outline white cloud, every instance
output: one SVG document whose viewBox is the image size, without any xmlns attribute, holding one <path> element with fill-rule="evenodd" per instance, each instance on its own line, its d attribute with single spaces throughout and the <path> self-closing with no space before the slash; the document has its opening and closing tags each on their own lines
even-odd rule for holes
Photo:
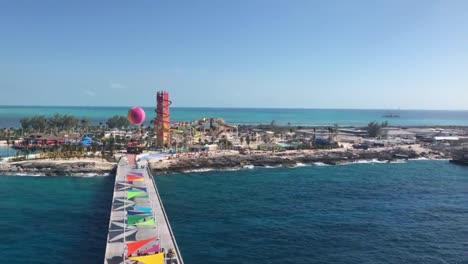
<svg viewBox="0 0 468 264">
<path fill-rule="evenodd" d="M 85 95 L 92 97 L 93 97 L 97 94 L 93 91 L 91 90 L 85 90 L 83 91 Z"/>
<path fill-rule="evenodd" d="M 115 82 L 112 82 L 109 84 L 110 88 L 120 90 L 125 88 L 125 86 L 123 84 Z"/>
</svg>

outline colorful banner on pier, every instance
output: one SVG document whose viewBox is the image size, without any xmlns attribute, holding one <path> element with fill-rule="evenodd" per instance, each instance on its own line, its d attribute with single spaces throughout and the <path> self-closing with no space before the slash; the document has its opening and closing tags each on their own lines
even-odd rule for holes
<svg viewBox="0 0 468 264">
<path fill-rule="evenodd" d="M 158 253 L 158 254 L 143 256 L 131 257 L 128 259 L 133 260 L 143 263 L 148 264 L 164 264 L 164 253 Z"/>
<path fill-rule="evenodd" d="M 147 217 L 149 217 L 149 215 L 127 215 L 127 225 L 132 225 L 136 223 L 141 220 L 142 220 Z"/>
<path fill-rule="evenodd" d="M 127 257 L 131 256 L 131 255 L 141 247 L 148 243 L 156 238 L 157 237 L 153 237 L 148 239 L 132 242 L 130 242 L 126 243 L 127 249 Z"/>
<path fill-rule="evenodd" d="M 128 175 L 127 177 L 127 181 L 129 182 L 132 181 L 143 181 L 144 179 L 143 177 L 139 176 L 132 175 Z"/>
<path fill-rule="evenodd" d="M 140 251 L 141 254 L 146 254 L 159 253 L 160 249 L 160 246 L 158 245 L 154 245 L 154 246 L 149 248 L 145 250 Z"/>
<path fill-rule="evenodd" d="M 155 225 L 155 223 L 154 219 L 152 219 L 142 222 L 136 223 L 135 226 L 151 226 Z"/>
<path fill-rule="evenodd" d="M 142 195 L 147 193 L 142 191 L 136 190 L 128 190 L 127 193 L 127 199 L 130 199 L 136 196 L 139 196 Z"/>
<path fill-rule="evenodd" d="M 142 211 L 144 212 L 151 213 L 151 209 L 150 207 L 134 206 L 134 208 L 133 206 L 134 210 Z"/>
</svg>

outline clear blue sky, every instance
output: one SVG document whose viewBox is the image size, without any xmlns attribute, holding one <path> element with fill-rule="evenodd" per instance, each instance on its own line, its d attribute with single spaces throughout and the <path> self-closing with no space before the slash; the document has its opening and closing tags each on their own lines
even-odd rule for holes
<svg viewBox="0 0 468 264">
<path fill-rule="evenodd" d="M 154 0 L 70 1 L 0 0 L 0 105 L 138 105 L 149 106 L 154 104 L 155 91 L 162 89 L 169 91 L 175 106 L 277 107 L 322 108 L 365 108 L 468 109 L 468 1 L 443 0 L 439 1 L 423 0 L 332 1 L 266 0 L 158 1 Z"/>
</svg>

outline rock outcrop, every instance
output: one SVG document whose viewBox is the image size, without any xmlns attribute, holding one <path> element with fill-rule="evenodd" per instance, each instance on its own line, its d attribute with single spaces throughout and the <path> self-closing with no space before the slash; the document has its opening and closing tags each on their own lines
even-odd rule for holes
<svg viewBox="0 0 468 264">
<path fill-rule="evenodd" d="M 157 174 L 175 172 L 184 172 L 197 169 L 223 169 L 240 168 L 248 166 L 256 166 L 260 167 L 269 166 L 294 166 L 300 163 L 308 164 L 320 162 L 331 165 L 353 162 L 360 160 L 369 160 L 390 161 L 400 159 L 412 159 L 422 157 L 414 151 L 409 149 L 392 149 L 376 151 L 369 150 L 365 151 L 338 151 L 334 152 L 326 151 L 319 151 L 315 153 L 304 153 L 300 152 L 290 153 L 269 153 L 246 155 L 222 155 L 207 157 L 200 157 L 192 159 L 188 158 L 180 158 L 167 163 L 150 162 L 150 166 L 153 174 Z"/>
<path fill-rule="evenodd" d="M 84 160 L 62 161 L 40 160 L 25 161 L 9 163 L 0 163 L 0 174 L 16 174 L 20 173 L 25 174 L 39 174 L 49 176 L 66 175 L 93 174 L 108 174 L 115 170 L 117 164 L 105 161 L 92 159 L 90 160 Z"/>
</svg>

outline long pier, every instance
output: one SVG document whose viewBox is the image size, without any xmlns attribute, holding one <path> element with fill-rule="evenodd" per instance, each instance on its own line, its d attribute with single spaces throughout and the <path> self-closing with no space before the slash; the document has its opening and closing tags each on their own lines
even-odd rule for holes
<svg viewBox="0 0 468 264">
<path fill-rule="evenodd" d="M 151 175 L 146 161 L 141 164 L 135 163 L 135 155 L 128 155 L 120 159 L 116 173 L 114 190 L 104 264 L 140 263 L 147 264 L 153 263 L 160 264 L 184 264 L 179 250 L 155 183 Z"/>
</svg>

